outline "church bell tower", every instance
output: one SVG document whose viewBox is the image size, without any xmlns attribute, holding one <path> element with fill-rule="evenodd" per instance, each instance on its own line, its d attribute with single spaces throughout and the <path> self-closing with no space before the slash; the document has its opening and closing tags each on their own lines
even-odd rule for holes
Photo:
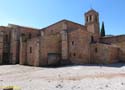
<svg viewBox="0 0 125 90">
<path fill-rule="evenodd" d="M 93 38 L 94 38 L 94 41 L 97 42 L 98 42 L 100 37 L 100 33 L 99 20 L 99 15 L 97 11 L 96 13 L 96 11 L 92 9 L 90 10 L 86 13 L 85 14 L 85 26 L 87 27 L 87 31 L 91 33 Z"/>
</svg>

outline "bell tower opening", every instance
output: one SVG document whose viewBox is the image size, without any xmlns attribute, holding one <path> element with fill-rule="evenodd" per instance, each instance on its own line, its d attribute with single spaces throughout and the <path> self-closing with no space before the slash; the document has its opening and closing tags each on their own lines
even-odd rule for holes
<svg viewBox="0 0 125 90">
<path fill-rule="evenodd" d="M 90 10 L 89 11 L 85 13 L 85 18 L 89 20 L 87 21 L 94 22 L 94 21 L 98 22 L 100 20 L 96 20 L 99 18 L 99 13 L 96 11 L 92 9 Z M 87 23 L 87 22 L 86 21 L 86 23 Z"/>
</svg>

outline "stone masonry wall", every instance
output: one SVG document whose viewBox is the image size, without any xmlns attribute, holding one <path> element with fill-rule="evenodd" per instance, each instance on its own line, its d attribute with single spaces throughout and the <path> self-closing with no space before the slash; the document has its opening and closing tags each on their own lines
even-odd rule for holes
<svg viewBox="0 0 125 90">
<path fill-rule="evenodd" d="M 28 64 L 27 63 L 27 42 L 25 38 L 25 36 L 21 36 L 20 39 L 20 51 L 19 60 L 19 64 L 24 65 Z"/>
<path fill-rule="evenodd" d="M 17 55 L 19 50 L 18 43 L 19 45 L 18 39 L 17 39 L 19 35 L 17 31 L 16 30 L 12 30 L 11 33 L 11 37 L 10 50 L 11 59 L 10 57 L 11 60 L 11 63 L 14 64 L 18 63 L 17 62 Z M 18 50 L 17 51 L 17 49 L 18 49 Z"/>
<path fill-rule="evenodd" d="M 58 22 L 48 27 L 43 29 L 44 31 L 44 35 L 58 34 L 61 34 L 59 33 L 63 30 L 66 30 L 67 29 L 67 25 L 66 25 L 65 21 L 61 21 L 59 22 Z"/>
<path fill-rule="evenodd" d="M 40 52 L 39 54 L 40 49 L 40 45 L 39 47 L 40 41 L 39 43 L 39 38 L 34 38 L 32 39 L 27 41 L 27 65 L 38 66 L 39 66 L 39 60 L 40 60 L 39 56 Z"/>
<path fill-rule="evenodd" d="M 60 34 L 51 34 L 53 35 L 48 35 L 40 38 L 40 53 L 41 51 L 40 56 L 40 64 L 41 66 L 48 65 L 48 61 L 49 63 L 48 58 L 48 54 L 61 54 L 61 40 L 60 42 L 61 39 Z"/>
<path fill-rule="evenodd" d="M 67 21 L 64 20 L 62 21 L 60 21 L 45 28 L 41 30 L 40 46 L 40 65 L 43 66 L 48 65 L 48 55 L 49 53 L 54 54 L 54 53 L 59 54 L 61 54 L 61 33 L 63 30 L 67 30 L 67 24 L 65 22 Z"/>
<path fill-rule="evenodd" d="M 61 52 L 62 62 L 61 60 L 62 64 L 63 64 L 67 63 L 68 57 L 68 34 L 66 30 L 64 31 L 62 31 L 61 34 Z"/>
<path fill-rule="evenodd" d="M 2 64 L 2 61 L 3 57 L 2 59 L 3 53 L 3 32 L 0 31 L 0 64 Z"/>
<path fill-rule="evenodd" d="M 11 63 L 10 56 L 10 39 L 11 35 L 10 37 L 10 31 L 11 29 L 7 27 L 1 26 L 0 25 L 0 30 L 3 34 L 3 38 L 0 39 L 3 39 L 3 47 L 1 47 L 2 49 L 1 54 L 2 52 L 2 57 L 1 55 L 2 61 L 2 65 L 3 63 L 6 64 L 4 63 L 8 64 Z"/>
<path fill-rule="evenodd" d="M 115 45 L 116 45 L 120 48 L 119 51 L 119 60 L 123 62 L 125 62 L 125 41 L 123 42 L 115 43 Z"/>
<path fill-rule="evenodd" d="M 85 27 L 82 26 L 82 25 L 71 22 L 71 21 L 64 20 L 59 22 L 58 22 L 48 27 L 43 29 L 42 32 L 44 32 L 44 35 L 41 39 L 41 48 L 42 46 L 41 51 L 41 55 L 40 55 L 42 59 L 41 62 L 42 60 L 41 64 L 44 63 L 48 64 L 47 63 L 47 54 L 50 53 L 57 53 L 62 54 L 61 56 L 63 57 L 61 57 L 64 61 L 64 59 L 66 60 L 67 58 L 67 61 L 69 56 L 68 51 L 68 39 L 66 42 L 62 39 L 64 39 L 63 35 L 64 37 L 64 33 L 62 36 L 62 32 L 64 31 L 67 32 L 71 32 L 77 29 L 83 29 L 83 27 L 85 31 L 86 30 Z M 66 37 L 68 38 L 68 36 Z M 52 49 L 53 47 L 53 51 Z"/>
<path fill-rule="evenodd" d="M 26 39 L 30 39 L 38 36 L 39 32 L 37 29 L 34 29 L 26 27 L 15 25 L 10 25 L 7 27 L 11 28 L 11 41 L 10 46 L 11 44 L 10 50 L 10 54 L 12 58 L 11 57 L 12 60 L 11 61 L 13 64 L 21 62 L 20 63 L 22 64 L 23 61 L 21 61 L 22 60 L 26 59 L 25 58 L 24 56 L 24 58 L 22 57 L 21 56 L 21 60 L 18 60 L 20 59 L 20 48 L 21 50 L 20 46 L 21 48 L 20 44 L 21 46 L 20 38 L 22 35 L 25 36 Z M 24 46 L 26 45 L 21 44 Z M 26 48 L 25 51 L 26 53 Z"/>
<path fill-rule="evenodd" d="M 100 42 L 105 43 L 111 44 L 112 43 L 124 42 L 125 40 L 125 35 L 119 35 L 121 36 L 117 36 L 105 37 L 100 38 Z"/>
<path fill-rule="evenodd" d="M 90 49 L 89 51 L 91 40 L 91 36 L 88 32 L 83 29 L 77 29 L 79 30 L 75 30 L 73 31 L 68 33 L 68 39 L 69 43 L 68 41 L 69 47 L 69 57 L 70 61 L 74 64 L 86 64 L 90 63 Z"/>
<path fill-rule="evenodd" d="M 94 64 L 92 63 L 99 64 L 110 64 L 118 62 L 118 55 L 119 51 L 118 47 L 117 47 L 110 45 L 102 44 L 96 43 L 98 44 L 91 44 L 91 63 Z"/>
<path fill-rule="evenodd" d="M 120 50 L 119 51 L 119 60 L 125 62 L 125 35 L 120 35 L 120 36 L 106 37 L 100 39 L 101 42 L 104 43 L 113 44 L 118 46 Z"/>
</svg>

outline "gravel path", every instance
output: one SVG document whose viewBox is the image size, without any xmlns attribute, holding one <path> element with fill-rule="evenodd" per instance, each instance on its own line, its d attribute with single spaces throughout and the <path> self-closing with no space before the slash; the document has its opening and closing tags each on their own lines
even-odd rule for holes
<svg viewBox="0 0 125 90">
<path fill-rule="evenodd" d="M 0 89 L 2 85 L 3 86 L 16 86 L 21 88 L 21 90 L 125 90 L 125 66 L 122 64 L 116 64 L 110 66 L 74 66 L 55 68 L 48 68 L 36 67 L 17 65 L 10 65 L 0 66 Z"/>
</svg>

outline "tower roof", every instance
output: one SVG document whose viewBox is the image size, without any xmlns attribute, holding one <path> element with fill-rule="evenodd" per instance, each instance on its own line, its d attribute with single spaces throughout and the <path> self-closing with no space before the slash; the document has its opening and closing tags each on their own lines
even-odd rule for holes
<svg viewBox="0 0 125 90">
<path fill-rule="evenodd" d="M 92 9 L 89 10 L 89 11 L 85 13 L 85 15 L 93 13 L 97 15 L 98 15 L 98 12 L 96 10 Z"/>
</svg>

